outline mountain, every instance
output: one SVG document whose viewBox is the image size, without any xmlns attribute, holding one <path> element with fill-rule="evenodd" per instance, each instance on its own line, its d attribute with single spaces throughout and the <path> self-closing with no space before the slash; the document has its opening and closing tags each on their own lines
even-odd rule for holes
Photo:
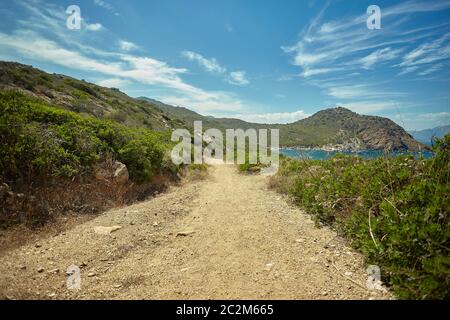
<svg viewBox="0 0 450 320">
<path fill-rule="evenodd" d="M 417 131 L 411 131 L 409 132 L 416 140 L 426 144 L 431 144 L 432 140 L 434 137 L 438 138 L 442 138 L 446 135 L 450 133 L 450 125 L 445 125 L 447 126 L 441 126 L 430 129 L 421 130 Z"/>
<path fill-rule="evenodd" d="M 204 129 L 215 128 L 222 130 L 228 129 L 271 128 L 280 129 L 280 146 L 291 147 L 320 148 L 338 150 L 383 149 L 400 150 L 419 150 L 428 148 L 423 144 L 418 142 L 401 127 L 390 120 L 382 117 L 361 115 L 341 107 L 319 111 L 312 116 L 290 124 L 259 124 L 246 122 L 242 120 L 229 118 L 218 118 L 201 115 L 186 108 L 171 106 L 149 98 L 132 98 L 115 88 L 107 88 L 59 74 L 50 74 L 35 68 L 14 62 L 0 62 L 0 89 L 17 90 L 42 99 L 48 103 L 88 116 L 113 120 L 131 127 L 143 127 L 157 131 L 170 130 L 177 128 L 192 128 L 194 120 L 202 120 Z"/>
<path fill-rule="evenodd" d="M 312 116 L 290 124 L 279 126 L 283 143 L 287 146 L 324 147 L 331 149 L 344 150 L 353 150 L 370 149 L 381 150 L 385 149 L 396 150 L 414 150 L 412 151 L 427 149 L 425 145 L 417 141 L 400 126 L 391 120 L 387 118 L 376 116 L 361 115 L 342 107 L 338 107 L 320 111 Z"/>
<path fill-rule="evenodd" d="M 227 129 L 235 129 L 240 128 L 245 130 L 251 128 L 257 129 L 261 128 L 276 127 L 272 125 L 259 124 L 247 122 L 239 119 L 229 118 L 218 118 L 210 116 L 204 116 L 198 113 L 184 107 L 179 107 L 168 105 L 150 98 L 144 97 L 139 97 L 138 99 L 146 101 L 153 104 L 159 108 L 163 111 L 169 116 L 184 122 L 190 127 L 193 127 L 193 122 L 201 120 L 204 129 L 212 128 L 216 128 L 223 131 Z"/>
<path fill-rule="evenodd" d="M 288 147 L 323 148 L 330 149 L 346 150 L 379 149 L 389 148 L 393 150 L 421 150 L 428 148 L 416 141 L 401 127 L 389 119 L 383 117 L 360 115 L 345 108 L 341 107 L 323 110 L 318 112 L 312 116 L 290 124 L 275 124 L 271 125 L 251 123 L 237 119 L 209 117 L 201 115 L 186 108 L 167 105 L 149 98 L 141 97 L 140 99 L 151 102 L 172 117 L 179 119 L 191 125 L 196 120 L 202 120 L 204 128 L 217 128 L 223 130 L 227 129 L 272 128 L 280 130 L 280 145 Z"/>
</svg>

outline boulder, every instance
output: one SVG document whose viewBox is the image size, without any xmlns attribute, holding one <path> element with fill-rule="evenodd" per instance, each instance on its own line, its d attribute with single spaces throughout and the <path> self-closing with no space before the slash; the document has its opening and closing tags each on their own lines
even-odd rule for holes
<svg viewBox="0 0 450 320">
<path fill-rule="evenodd" d="M 123 184 L 127 182 L 129 178 L 129 174 L 126 165 L 120 162 L 116 161 L 114 164 L 114 166 L 115 170 L 113 175 L 113 179 L 116 183 Z"/>
<path fill-rule="evenodd" d="M 95 176 L 97 180 L 105 180 L 119 184 L 124 184 L 128 181 L 129 177 L 128 169 L 127 169 L 126 165 L 118 161 L 116 161 L 112 164 L 103 164 L 97 167 L 95 171 Z"/>
</svg>

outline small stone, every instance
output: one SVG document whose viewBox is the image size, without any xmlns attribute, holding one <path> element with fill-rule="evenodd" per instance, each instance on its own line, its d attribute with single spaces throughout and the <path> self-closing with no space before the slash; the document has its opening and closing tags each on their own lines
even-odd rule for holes
<svg viewBox="0 0 450 320">
<path fill-rule="evenodd" d="M 353 275 L 353 273 L 348 271 L 344 273 L 346 274 L 345 275 L 349 277 Z"/>
<path fill-rule="evenodd" d="M 298 243 L 304 243 L 305 241 L 305 239 L 301 238 L 294 240 Z"/>
<path fill-rule="evenodd" d="M 270 271 L 272 269 L 273 265 L 272 263 L 269 263 L 265 265 L 265 269 L 266 271 Z"/>
<path fill-rule="evenodd" d="M 21 270 L 26 270 L 26 265 L 20 265 L 19 268 Z"/>
<path fill-rule="evenodd" d="M 177 236 L 187 236 L 192 234 L 196 232 L 192 230 L 188 230 L 190 231 L 181 231 L 177 233 Z"/>
<path fill-rule="evenodd" d="M 41 244 L 37 243 L 35 245 L 36 248 L 40 248 L 41 246 Z"/>
<path fill-rule="evenodd" d="M 56 296 L 56 293 L 52 292 L 54 293 L 50 293 L 48 296 L 51 298 Z"/>
<path fill-rule="evenodd" d="M 154 222 L 153 225 L 155 227 L 157 227 L 159 225 L 158 222 Z"/>
<path fill-rule="evenodd" d="M 123 227 L 119 226 L 113 226 L 109 227 L 101 226 L 98 226 L 94 227 L 94 232 L 101 235 L 108 235 L 116 231 L 121 229 Z"/>
<path fill-rule="evenodd" d="M 327 290 L 326 292 L 325 290 L 323 293 L 322 291 L 322 296 L 327 296 L 328 294 Z"/>
<path fill-rule="evenodd" d="M 90 272 L 88 275 L 88 277 L 92 277 L 96 276 L 96 273 L 94 272 Z"/>
<path fill-rule="evenodd" d="M 41 267 L 37 269 L 38 274 L 39 273 L 42 273 L 44 270 L 45 269 Z"/>
<path fill-rule="evenodd" d="M 60 270 L 56 268 L 55 269 L 49 270 L 48 273 L 53 274 L 59 273 Z"/>
</svg>

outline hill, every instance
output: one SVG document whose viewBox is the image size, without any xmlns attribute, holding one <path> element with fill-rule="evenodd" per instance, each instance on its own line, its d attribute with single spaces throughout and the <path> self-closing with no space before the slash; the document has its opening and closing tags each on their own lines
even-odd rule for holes
<svg viewBox="0 0 450 320">
<path fill-rule="evenodd" d="M 59 106 L 71 111 L 101 119 L 110 119 L 131 127 L 141 127 L 161 131 L 178 127 L 184 124 L 177 120 L 170 119 L 167 115 L 152 103 L 130 97 L 118 89 L 102 87 L 82 80 L 78 80 L 68 76 L 59 74 L 50 74 L 30 66 L 12 62 L 0 62 L 0 89 L 12 89 L 42 99 L 44 102 Z"/>
<path fill-rule="evenodd" d="M 280 145 L 285 147 L 318 148 L 333 150 L 390 149 L 395 150 L 418 150 L 428 148 L 423 144 L 418 142 L 401 127 L 390 120 L 382 117 L 361 115 L 341 107 L 319 111 L 311 117 L 289 124 L 258 124 L 230 118 L 218 118 L 201 115 L 186 108 L 171 106 L 149 98 L 132 98 L 115 88 L 107 88 L 59 74 L 49 74 L 33 67 L 11 62 L 0 62 L 0 89 L 14 89 L 33 96 L 38 97 L 48 103 L 82 114 L 102 119 L 110 119 L 130 127 L 142 127 L 158 131 L 163 131 L 181 127 L 192 128 L 194 120 L 203 120 L 203 129 L 216 128 L 221 130 L 238 128 L 245 129 L 276 128 L 280 129 Z"/>
<path fill-rule="evenodd" d="M 321 147 L 326 149 L 349 150 L 357 150 L 368 149 L 381 150 L 385 149 L 396 150 L 411 150 L 415 151 L 428 148 L 426 146 L 418 142 L 400 126 L 387 118 L 376 116 L 361 115 L 342 107 L 338 107 L 320 111 L 312 116 L 287 125 L 280 125 L 280 135 L 285 146 Z"/>
<path fill-rule="evenodd" d="M 441 126 L 429 129 L 415 131 L 411 131 L 409 132 L 416 140 L 426 144 L 431 144 L 432 139 L 435 138 L 443 138 L 445 135 L 450 133 L 450 125 L 445 125 L 447 126 Z"/>
</svg>

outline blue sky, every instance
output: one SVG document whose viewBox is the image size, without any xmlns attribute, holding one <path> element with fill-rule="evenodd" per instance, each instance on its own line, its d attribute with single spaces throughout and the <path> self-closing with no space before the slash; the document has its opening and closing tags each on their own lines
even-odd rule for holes
<svg viewBox="0 0 450 320">
<path fill-rule="evenodd" d="M 422 129 L 450 123 L 450 0 L 372 1 L 355 0 L 327 1 L 312 0 L 272 1 L 241 0 L 205 1 L 141 1 L 101 0 L 65 1 L 13 0 L 0 2 L 0 59 L 30 64 L 49 72 L 63 73 L 105 86 L 117 87 L 131 96 L 147 96 L 170 104 L 185 106 L 206 115 L 235 117 L 258 122 L 292 122 L 325 108 L 341 105 L 359 113 L 386 116 L 408 129 Z M 366 25 L 367 7 L 376 3 L 381 9 L 381 30 L 369 30 Z M 79 5 L 82 21 L 80 30 L 68 30 L 66 8 L 70 5 Z"/>
</svg>

